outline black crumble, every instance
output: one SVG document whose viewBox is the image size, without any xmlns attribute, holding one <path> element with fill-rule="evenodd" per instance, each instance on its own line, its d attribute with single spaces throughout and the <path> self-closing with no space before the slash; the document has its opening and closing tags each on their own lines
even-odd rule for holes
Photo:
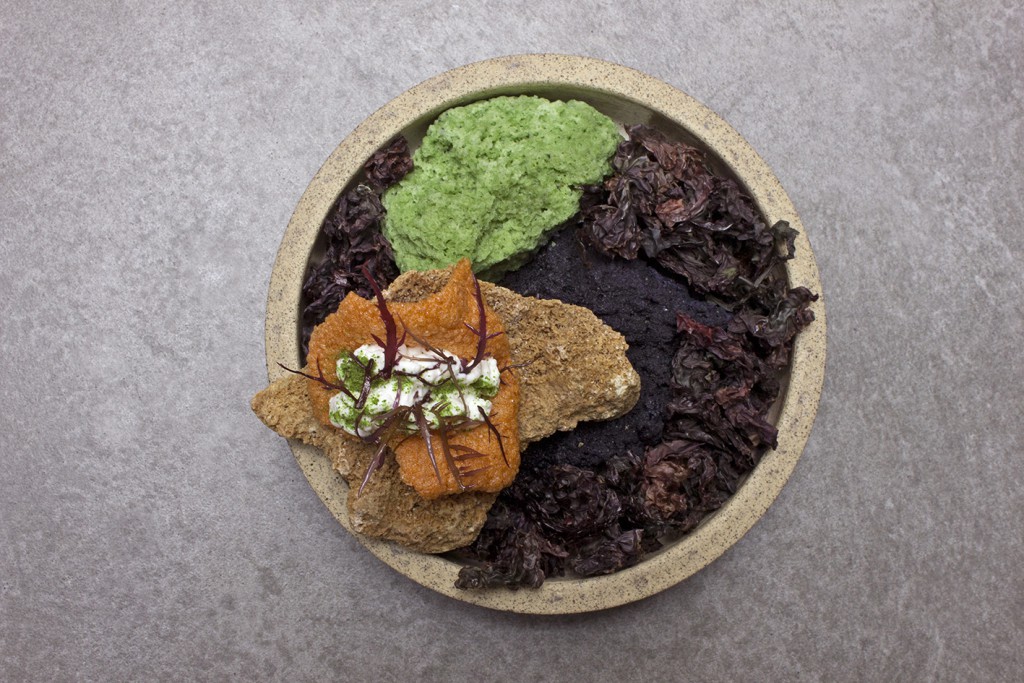
<svg viewBox="0 0 1024 683">
<path fill-rule="evenodd" d="M 630 261 L 608 258 L 584 247 L 576 237 L 574 225 L 563 228 L 525 266 L 505 276 L 499 284 L 522 295 L 558 300 L 590 309 L 603 321 L 624 336 L 629 346 L 627 356 L 641 379 L 641 392 L 637 405 L 626 415 L 613 420 L 581 423 L 571 432 L 559 432 L 529 446 L 522 456 L 522 469 L 536 471 L 559 462 L 592 470 L 611 456 L 631 451 L 637 455 L 661 441 L 666 406 L 672 398 L 670 383 L 671 365 L 667 360 L 672 358 L 679 344 L 676 334 L 676 313 L 683 312 L 706 325 L 725 325 L 732 315 L 718 305 L 698 300 L 682 282 L 661 272 L 643 258 Z"/>
</svg>

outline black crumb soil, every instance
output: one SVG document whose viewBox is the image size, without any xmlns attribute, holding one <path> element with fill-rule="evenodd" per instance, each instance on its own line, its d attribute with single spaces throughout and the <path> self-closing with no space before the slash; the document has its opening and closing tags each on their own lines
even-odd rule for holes
<svg viewBox="0 0 1024 683">
<path fill-rule="evenodd" d="M 676 312 L 683 312 L 706 324 L 722 325 L 732 316 L 717 305 L 695 299 L 685 284 L 661 272 L 643 259 L 632 261 L 606 258 L 585 247 L 576 239 L 574 228 L 563 228 L 525 267 L 505 276 L 499 284 L 523 295 L 558 300 L 590 309 L 608 325 L 622 334 L 630 346 L 626 355 L 641 378 L 641 393 L 636 408 L 616 420 L 581 423 L 574 431 L 557 433 L 528 447 L 522 458 L 523 469 L 537 469 L 556 463 L 567 463 L 590 469 L 614 454 L 629 451 L 638 454 L 661 439 L 665 408 L 671 397 L 670 378 L 672 357 L 679 344 L 676 340 Z"/>
</svg>

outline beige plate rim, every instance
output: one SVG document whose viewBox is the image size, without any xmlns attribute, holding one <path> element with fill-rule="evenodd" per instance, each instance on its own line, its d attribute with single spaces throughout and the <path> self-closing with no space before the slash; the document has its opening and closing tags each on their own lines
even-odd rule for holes
<svg viewBox="0 0 1024 683">
<path fill-rule="evenodd" d="M 541 89 L 588 93 L 640 105 L 682 127 L 725 162 L 748 189 L 769 223 L 783 218 L 798 230 L 796 258 L 786 264 L 791 286 L 803 285 L 820 294 L 822 290 L 815 258 L 797 212 L 771 169 L 742 137 L 718 115 L 683 92 L 631 68 L 591 58 L 571 55 L 531 54 L 495 58 L 457 68 L 434 77 L 404 92 L 367 118 L 331 154 L 302 195 L 287 228 L 274 265 L 269 286 L 265 337 L 268 375 L 271 382 L 284 374 L 277 363 L 294 366 L 299 357 L 297 328 L 302 279 L 319 227 L 332 203 L 373 152 L 405 128 L 450 107 L 489 95 Z M 691 534 L 633 567 L 605 577 L 548 580 L 540 589 L 464 591 L 453 588 L 459 565 L 444 558 L 412 552 L 389 543 L 354 535 L 376 556 L 396 570 L 420 584 L 455 599 L 498 610 L 537 614 L 560 614 L 602 610 L 646 598 L 676 584 L 711 563 L 736 542 L 760 519 L 786 483 L 802 452 L 816 413 L 824 377 L 826 336 L 824 297 L 811 306 L 817 320 L 798 337 L 794 349 L 790 378 L 778 418 L 779 446 L 766 455 L 731 499 Z M 347 486 L 318 450 L 290 441 L 291 449 L 314 491 L 343 526 L 351 531 L 345 505 Z"/>
</svg>

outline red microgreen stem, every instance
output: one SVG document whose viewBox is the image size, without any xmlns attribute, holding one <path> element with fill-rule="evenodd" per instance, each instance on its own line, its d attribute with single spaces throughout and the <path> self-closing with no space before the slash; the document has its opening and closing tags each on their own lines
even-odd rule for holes
<svg viewBox="0 0 1024 683">
<path fill-rule="evenodd" d="M 317 366 L 318 376 L 314 376 L 301 371 L 292 369 L 280 363 L 277 364 L 283 369 L 288 372 L 302 376 L 306 378 L 317 382 L 330 389 L 342 392 L 354 401 L 356 397 L 342 384 L 335 384 L 326 379 L 323 374 L 318 359 Z"/>
<path fill-rule="evenodd" d="M 489 338 L 487 334 L 486 312 L 479 281 L 474 275 L 473 279 L 474 285 L 474 297 L 476 301 L 478 309 L 478 325 L 476 330 L 467 323 L 464 323 L 466 327 L 476 334 L 478 338 L 478 342 L 476 356 L 468 365 L 463 361 L 462 372 L 468 372 L 477 366 L 484 358 L 486 351 L 486 345 Z"/>
<path fill-rule="evenodd" d="M 459 473 L 464 477 L 470 477 L 476 474 L 490 469 L 490 465 L 466 471 Z M 465 490 L 464 485 L 461 489 Z"/>
<path fill-rule="evenodd" d="M 442 451 L 446 461 L 449 470 L 453 475 L 457 485 L 461 491 L 465 491 L 466 487 L 462 481 L 462 474 L 457 464 L 454 459 L 448 439 L 448 429 L 444 419 L 439 419 L 441 429 L 436 432 L 442 446 Z"/>
<path fill-rule="evenodd" d="M 506 466 L 510 468 L 510 466 L 504 447 L 502 436 L 487 414 L 483 409 L 482 406 L 478 406 L 478 411 L 483 421 L 488 428 L 489 432 L 494 434 L 497 439 L 501 454 Z"/>
<path fill-rule="evenodd" d="M 463 445 L 456 444 L 451 446 L 452 450 L 459 453 L 459 455 L 454 455 L 453 458 L 458 461 L 469 460 L 484 457 L 487 455 L 479 451 Z"/>
<path fill-rule="evenodd" d="M 382 467 L 385 459 L 388 448 L 387 443 L 382 441 L 368 467 L 356 495 L 361 495 L 364 489 L 371 477 L 373 473 Z"/>
<path fill-rule="evenodd" d="M 382 322 L 385 328 L 385 342 L 381 342 L 378 338 L 374 337 L 375 341 L 384 349 L 384 366 L 381 370 L 381 376 L 385 379 L 389 379 L 392 371 L 397 361 L 398 350 L 404 340 L 404 333 L 401 341 L 399 340 L 395 320 L 387 306 L 381 291 L 365 263 L 362 268 L 362 272 L 374 293 Z"/>
<path fill-rule="evenodd" d="M 440 473 L 434 451 L 431 435 L 427 421 L 421 405 L 416 405 L 412 411 L 421 435 L 425 443 L 429 458 L 439 484 L 443 487 L 444 483 Z"/>
<path fill-rule="evenodd" d="M 364 412 L 363 409 L 371 391 L 374 377 L 372 371 L 373 364 L 369 363 L 364 367 L 364 375 L 363 382 L 359 396 L 355 402 L 355 409 L 359 411 L 361 416 Z"/>
</svg>

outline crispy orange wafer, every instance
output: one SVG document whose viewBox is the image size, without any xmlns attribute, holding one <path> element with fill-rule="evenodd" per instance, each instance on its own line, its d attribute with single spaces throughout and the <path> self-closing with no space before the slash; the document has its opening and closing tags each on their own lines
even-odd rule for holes
<svg viewBox="0 0 1024 683">
<path fill-rule="evenodd" d="M 431 444 L 437 464 L 437 473 L 431 463 L 426 443 L 421 436 L 398 435 L 390 445 L 395 451 L 402 480 L 427 500 L 464 490 L 499 491 L 513 481 L 519 465 L 518 421 L 519 383 L 512 370 L 501 373 L 502 383 L 492 402 L 491 424 L 501 436 L 500 440 L 486 424 L 467 429 L 453 429 L 443 434 L 431 432 Z M 397 324 L 399 338 L 408 329 L 407 343 L 414 344 L 413 335 L 435 347 L 466 359 L 474 359 L 480 337 L 466 326 L 478 327 L 479 315 L 474 278 L 468 259 L 463 259 L 456 266 L 447 285 L 440 292 L 418 302 L 387 304 Z M 376 303 L 349 292 L 337 310 L 314 329 L 309 342 L 308 369 L 314 375 L 320 370 L 326 378 L 333 379 L 337 360 L 342 354 L 385 337 L 385 326 Z M 309 380 L 308 389 L 314 415 L 322 424 L 329 425 L 329 401 L 334 391 L 314 380 Z M 487 342 L 486 350 L 497 362 L 499 367 L 508 367 L 511 358 L 507 335 L 499 334 Z M 501 318 L 485 304 L 487 335 L 504 332 Z M 448 460 L 442 443 L 446 438 L 448 446 Z M 460 472 L 458 481 L 450 465 Z"/>
</svg>

